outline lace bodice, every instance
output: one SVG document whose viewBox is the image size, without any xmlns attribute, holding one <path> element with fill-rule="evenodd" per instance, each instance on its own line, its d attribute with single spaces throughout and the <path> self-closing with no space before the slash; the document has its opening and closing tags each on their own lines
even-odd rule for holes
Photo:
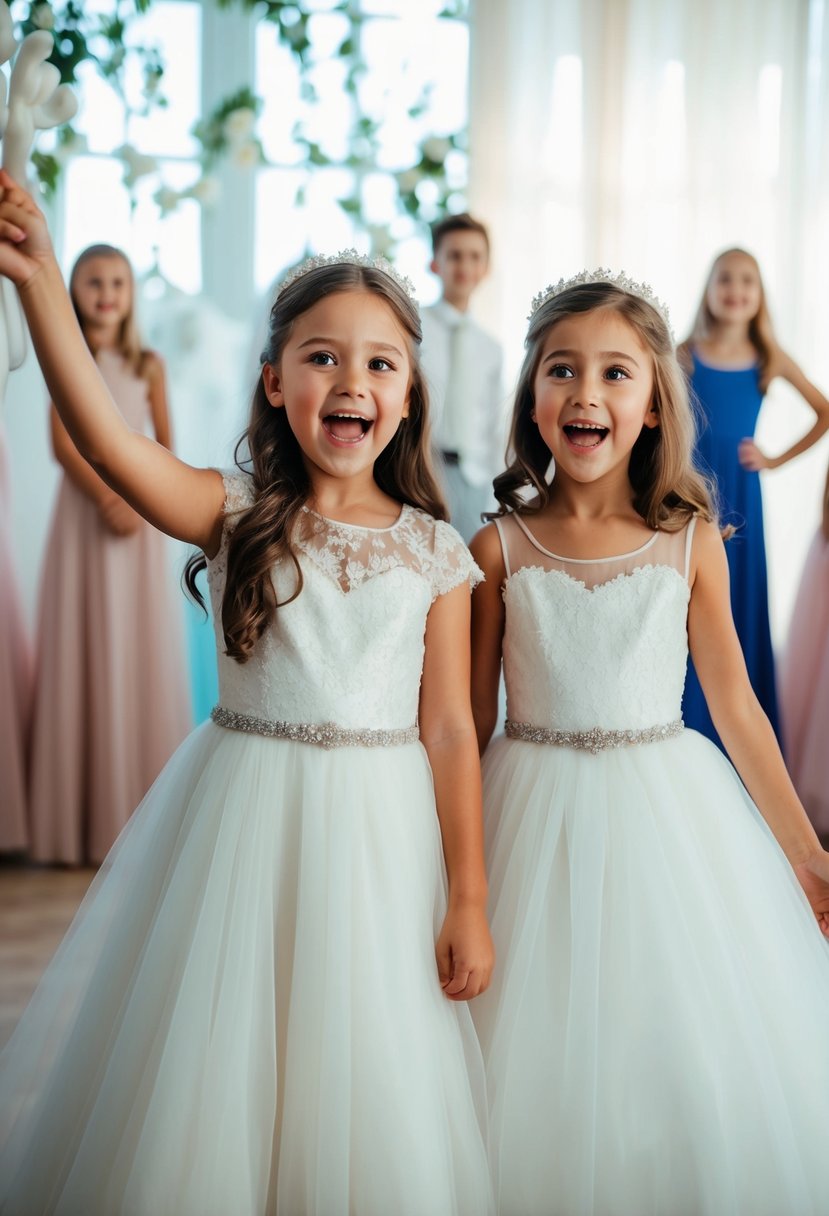
<svg viewBox="0 0 829 1216">
<path fill-rule="evenodd" d="M 693 523 L 678 533 L 658 532 L 634 552 L 616 557 L 586 561 L 559 558 L 541 547 L 531 533 L 531 523 L 510 515 L 497 521 L 507 573 L 504 589 L 506 617 L 503 649 L 508 719 L 553 731 L 588 731 L 596 727 L 611 731 L 642 730 L 676 721 L 680 716 L 687 657 L 688 572 Z"/>
<path fill-rule="evenodd" d="M 466 581 L 473 585 L 482 577 L 460 537 L 448 524 L 435 520 L 423 511 L 404 505 L 394 526 L 374 530 L 330 521 L 306 509 L 302 512 L 293 543 L 303 574 L 303 589 L 291 603 L 282 603 L 250 659 L 243 665 L 226 655 L 220 624 L 229 537 L 240 515 L 253 501 L 251 479 L 243 474 L 225 474 L 226 522 L 219 551 L 208 563 L 208 577 L 217 637 L 220 705 L 232 713 L 270 721 L 294 723 L 333 723 L 346 730 L 404 730 L 416 723 L 427 614 L 434 599 Z M 287 600 L 296 588 L 296 570 L 290 560 L 278 563 L 272 575 L 279 602 Z"/>
</svg>

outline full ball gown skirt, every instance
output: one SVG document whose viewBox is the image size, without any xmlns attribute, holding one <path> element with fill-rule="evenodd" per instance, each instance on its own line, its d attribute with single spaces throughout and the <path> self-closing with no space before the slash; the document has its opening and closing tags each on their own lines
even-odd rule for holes
<svg viewBox="0 0 829 1216">
<path fill-rule="evenodd" d="M 829 950 L 792 871 L 729 763 L 706 738 L 679 725 L 689 595 L 680 535 L 657 537 L 637 553 L 608 563 L 564 563 L 530 546 L 512 518 L 503 523 L 511 571 L 506 583 L 505 670 L 509 717 L 518 735 L 494 740 L 484 758 L 486 836 L 497 969 L 491 987 L 472 1007 L 487 1067 L 496 1202 L 501 1216 L 824 1216 L 829 1210 L 825 1131 L 829 1117 Z M 527 728 L 571 732 L 571 746 L 528 741 Z M 612 731 L 633 732 L 640 741 L 608 747 Z"/>
<path fill-rule="evenodd" d="M 829 540 L 818 530 L 808 551 L 791 620 L 787 645 L 780 667 L 781 712 L 787 762 L 793 782 L 816 829 L 824 838 L 829 836 Z"/>
<path fill-rule="evenodd" d="M 763 399 L 758 368 L 724 369 L 707 366 L 694 352 L 691 389 L 704 418 L 697 442 L 698 464 L 717 482 L 721 523 L 733 525 L 737 530 L 726 545 L 730 579 L 732 613 L 752 686 L 776 733 L 780 735 L 774 658 L 769 620 L 768 581 L 760 474 L 744 469 L 738 462 L 739 441 L 754 434 Z M 722 746 L 712 721 L 693 664 L 689 661 L 683 704 L 683 716 L 686 724 Z"/>
<path fill-rule="evenodd" d="M 14 564 L 10 519 L 9 476 L 7 453 L 3 432 L 0 427 L 0 852 L 24 851 L 27 843 L 26 753 L 31 703 L 32 669 L 31 645 L 25 628 Z"/>
<path fill-rule="evenodd" d="M 64 475 L 60 485 L 45 556 L 40 598 L 31 749 L 30 821 L 32 858 L 37 861 L 73 864 L 102 862 L 130 815 L 192 725 L 184 652 L 183 602 L 167 562 L 166 538 L 142 520 L 135 534 L 117 537 L 105 527 L 93 502 Z M 149 416 L 146 382 L 132 375 L 114 353 L 105 350 L 98 355 L 99 368 L 122 414 L 135 430 L 145 430 Z"/>
<path fill-rule="evenodd" d="M 175 753 L 117 843 L 0 1061 L 0 1108 L 7 1125 L 0 1155 L 0 1213 L 18 1216 L 475 1216 L 492 1212 L 485 1147 L 483 1069 L 469 1011 L 442 996 L 433 946 L 446 907 L 442 854 L 429 762 L 411 727 L 416 714 L 425 618 L 433 595 L 475 575 L 470 558 L 450 529 L 406 507 L 398 526 L 375 533 L 316 522 L 311 542 L 299 552 L 305 588 L 284 608 L 245 666 L 219 656 L 223 726 L 205 722 Z M 335 579 L 338 564 L 356 579 L 354 553 L 335 546 L 354 540 L 371 544 L 380 564 L 346 594 Z M 285 736 L 305 723 L 335 724 L 339 746 L 326 748 Z M 209 569 L 214 608 L 221 602 L 227 537 Z M 228 481 L 231 506 L 250 503 L 246 477 Z M 281 599 L 294 580 L 287 562 L 273 572 Z"/>
</svg>

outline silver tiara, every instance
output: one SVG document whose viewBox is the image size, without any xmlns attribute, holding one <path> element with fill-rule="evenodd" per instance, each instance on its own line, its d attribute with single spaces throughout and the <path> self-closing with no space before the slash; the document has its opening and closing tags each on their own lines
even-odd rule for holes
<svg viewBox="0 0 829 1216">
<path fill-rule="evenodd" d="M 625 272 L 615 273 L 606 268 L 600 267 L 592 271 L 584 271 L 567 279 L 560 279 L 557 283 L 549 285 L 533 298 L 528 321 L 543 304 L 573 287 L 596 283 L 609 283 L 632 295 L 642 299 L 655 308 L 664 321 L 670 333 L 671 329 L 668 307 L 655 295 L 649 283 L 633 281 Z"/>
<path fill-rule="evenodd" d="M 291 284 L 310 272 L 319 268 L 341 264 L 349 264 L 378 270 L 392 278 L 396 283 L 415 304 L 417 303 L 414 286 L 410 279 L 402 274 L 384 257 L 360 254 L 356 249 L 349 248 L 332 255 L 314 255 L 306 259 L 288 273 L 279 286 L 277 296 Z"/>
</svg>

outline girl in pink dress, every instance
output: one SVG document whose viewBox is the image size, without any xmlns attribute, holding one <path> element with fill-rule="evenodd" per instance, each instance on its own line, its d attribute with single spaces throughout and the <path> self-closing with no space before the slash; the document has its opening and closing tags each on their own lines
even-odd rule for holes
<svg viewBox="0 0 829 1216">
<path fill-rule="evenodd" d="M 50 423 L 55 454 L 64 470 L 47 548 L 40 604 L 32 734 L 30 824 L 32 857 L 38 861 L 76 864 L 101 863 L 133 810 L 191 725 L 176 588 L 167 566 L 164 538 L 119 497 L 79 455 L 54 409 Z M 135 322 L 133 274 L 124 253 L 108 245 L 94 245 L 79 255 L 70 279 L 71 296 L 83 333 L 113 398 L 132 430 L 151 429 L 160 444 L 171 446 L 163 363 L 154 352 L 142 349 Z"/>
<path fill-rule="evenodd" d="M 24 850 L 27 842 L 26 809 L 25 754 L 31 695 L 31 657 L 30 644 L 24 626 L 14 567 L 9 521 L 10 511 L 7 451 L 3 431 L 0 427 L 0 852 L 16 852 Z"/>
<path fill-rule="evenodd" d="M 781 666 L 780 681 L 782 720 L 786 759 L 795 787 L 817 831 L 824 839 L 829 837 L 829 658 L 829 472 L 824 491 L 822 523 L 813 540 L 807 556 L 791 621 L 788 643 Z"/>
</svg>

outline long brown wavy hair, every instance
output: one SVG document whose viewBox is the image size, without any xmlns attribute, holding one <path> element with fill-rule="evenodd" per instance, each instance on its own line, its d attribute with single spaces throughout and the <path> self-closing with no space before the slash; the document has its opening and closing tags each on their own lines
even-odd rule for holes
<svg viewBox="0 0 829 1216">
<path fill-rule="evenodd" d="M 127 314 L 121 322 L 116 340 L 116 348 L 135 376 L 148 378 L 149 358 L 150 352 L 142 346 L 136 315 L 135 302 L 135 282 L 131 264 L 125 253 L 117 247 L 107 244 L 100 243 L 89 246 L 79 254 L 72 268 L 69 280 L 69 293 L 81 329 L 88 341 L 83 318 L 79 310 L 74 291 L 77 273 L 85 263 L 96 258 L 116 258 L 121 260 L 125 266 L 131 289 L 131 305 Z"/>
<path fill-rule="evenodd" d="M 229 539 L 226 581 L 222 605 L 222 625 L 227 654 L 244 664 L 280 606 L 293 601 L 303 589 L 302 571 L 291 543 L 300 511 L 310 492 L 310 482 L 300 447 L 288 423 L 286 410 L 273 407 L 267 398 L 261 372 L 253 396 L 248 427 L 236 445 L 236 466 L 252 476 L 254 505 L 241 516 Z M 381 270 L 341 262 L 309 271 L 280 291 L 271 309 L 267 341 L 260 360 L 277 368 L 295 321 L 326 296 L 361 289 L 385 299 L 409 339 L 411 367 L 408 414 L 374 464 L 374 480 L 382 490 L 397 501 L 421 508 L 437 519 L 446 519 L 447 513 L 431 463 L 427 392 L 417 353 L 422 333 L 416 306 L 392 278 Z M 296 573 L 296 587 L 288 599 L 278 603 L 271 573 L 275 564 L 282 559 L 292 560 Z M 207 565 L 203 554 L 195 554 L 187 563 L 184 582 L 196 601 L 203 603 L 195 582 L 197 574 Z"/>
<path fill-rule="evenodd" d="M 695 514 L 707 520 L 716 520 L 714 488 L 692 463 L 696 429 L 684 376 L 678 364 L 668 326 L 652 305 L 611 283 L 600 282 L 571 287 L 544 303 L 531 317 L 525 344 L 526 352 L 517 387 L 508 450 L 508 468 L 494 480 L 494 494 L 501 506 L 490 518 L 515 510 L 523 514 L 541 511 L 550 500 L 550 486 L 546 477 L 552 456 L 531 416 L 534 406 L 533 385 L 550 328 L 567 317 L 601 309 L 615 311 L 629 323 L 653 357 L 654 401 L 660 424 L 653 428 L 643 427 L 630 455 L 629 476 L 634 493 L 633 506 L 653 530 L 678 531 Z M 533 487 L 537 496 L 532 504 L 526 502 L 526 488 Z"/>
<path fill-rule="evenodd" d="M 760 288 L 760 303 L 756 313 L 749 323 L 748 337 L 757 354 L 762 389 L 768 388 L 768 374 L 771 355 L 777 344 L 759 264 L 755 256 L 740 247 L 732 247 L 719 253 L 712 264 L 690 334 L 683 344 L 683 349 L 689 349 L 695 342 L 709 338 L 716 323 L 708 305 L 707 297 L 721 262 L 727 257 L 737 255 L 748 258 L 756 270 Z"/>
</svg>

